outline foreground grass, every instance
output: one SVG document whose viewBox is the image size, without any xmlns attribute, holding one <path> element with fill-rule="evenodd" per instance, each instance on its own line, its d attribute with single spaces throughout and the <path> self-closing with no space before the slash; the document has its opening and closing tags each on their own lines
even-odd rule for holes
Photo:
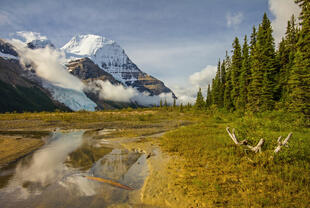
<svg viewBox="0 0 310 208">
<path fill-rule="evenodd" d="M 190 109 L 183 110 L 167 108 L 161 108 L 133 110 L 129 109 L 117 111 L 62 113 L 64 112 L 44 113 L 0 114 L 0 135 L 18 134 L 21 129 L 24 134 L 35 136 L 43 134 L 56 128 L 67 129 L 93 129 L 93 135 L 95 139 L 126 137 L 140 137 L 168 131 L 159 141 L 163 150 L 172 155 L 175 160 L 181 161 L 172 166 L 175 170 L 179 170 L 183 174 L 168 183 L 182 187 L 185 195 L 199 200 L 199 204 L 204 207 L 310 207 L 310 134 L 309 121 L 301 116 L 282 112 L 274 112 L 255 115 L 244 115 L 216 112 L 195 112 Z M 248 139 L 254 146 L 262 137 L 266 141 L 263 147 L 263 153 L 255 154 L 234 145 L 225 130 L 227 126 L 235 128 L 238 139 Z M 89 159 L 95 157 L 88 154 L 89 147 L 80 148 L 83 157 L 72 156 L 72 165 L 87 167 Z M 278 155 L 273 154 L 277 139 L 280 135 L 286 137 L 289 132 L 293 132 L 288 148 L 284 147 Z M 116 130 L 108 135 L 101 134 L 100 130 L 109 128 Z M 95 152 L 95 156 L 104 154 L 105 152 Z"/>
<path fill-rule="evenodd" d="M 194 124 L 171 131 L 164 136 L 161 141 L 162 148 L 185 159 L 185 163 L 180 168 L 188 173 L 177 182 L 184 187 L 184 193 L 199 198 L 204 205 L 210 207 L 310 207 L 310 130 L 305 123 L 306 120 L 297 115 L 288 115 L 280 112 L 241 116 L 230 114 L 218 113 L 213 114 L 200 113 L 192 116 L 200 117 L 200 121 Z M 227 126 L 237 128 L 237 139 L 247 139 L 255 145 L 261 137 L 267 141 L 263 147 L 263 154 L 254 154 L 234 145 L 225 130 Z M 277 156 L 273 154 L 277 139 L 281 135 L 285 138 L 290 131 L 294 132 L 288 147 L 283 149 Z"/>
</svg>

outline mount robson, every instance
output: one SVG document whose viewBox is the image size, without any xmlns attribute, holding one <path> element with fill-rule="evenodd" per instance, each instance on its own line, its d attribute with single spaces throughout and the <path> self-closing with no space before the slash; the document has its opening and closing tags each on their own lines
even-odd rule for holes
<svg viewBox="0 0 310 208">
<path fill-rule="evenodd" d="M 90 111 L 106 109 L 115 109 L 119 108 L 149 106 L 158 105 L 162 99 L 170 103 L 177 99 L 174 93 L 161 81 L 140 70 L 130 59 L 122 48 L 114 41 L 101 36 L 88 34 L 75 36 L 66 44 L 61 48 L 56 48 L 53 43 L 44 36 L 34 33 L 36 38 L 27 38 L 26 32 L 17 32 L 18 38 L 8 40 L 0 39 L 0 112 L 53 111 L 57 109 L 67 111 L 74 111 L 85 110 Z"/>
</svg>

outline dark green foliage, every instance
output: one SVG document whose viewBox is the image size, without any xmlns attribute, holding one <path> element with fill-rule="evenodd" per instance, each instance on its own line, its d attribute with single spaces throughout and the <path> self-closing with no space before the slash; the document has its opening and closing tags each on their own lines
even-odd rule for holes
<svg viewBox="0 0 310 208">
<path fill-rule="evenodd" d="M 275 75 L 276 70 L 275 65 L 275 56 L 274 39 L 272 36 L 272 32 L 271 23 L 266 14 L 264 14 L 263 20 L 258 30 L 257 36 L 257 40 L 251 60 L 251 70 L 252 75 L 251 79 L 249 95 L 249 103 L 248 107 L 253 111 L 259 111 L 272 110 L 274 105 Z"/>
<path fill-rule="evenodd" d="M 226 57 L 225 61 L 226 71 L 225 85 L 224 94 L 224 108 L 228 110 L 231 110 L 233 108 L 233 104 L 231 96 L 232 87 L 231 74 L 231 60 L 226 51 Z"/>
<path fill-rule="evenodd" d="M 210 107 L 212 103 L 212 99 L 211 90 L 210 84 L 208 84 L 207 94 L 206 103 L 206 107 L 209 108 Z"/>
<path fill-rule="evenodd" d="M 233 103 L 236 108 L 238 104 L 237 103 L 239 98 L 240 88 L 240 77 L 241 73 L 242 61 L 241 47 L 239 41 L 240 40 L 236 37 L 233 44 L 233 51 L 231 69 L 231 79 L 232 87 L 231 96 Z"/>
<path fill-rule="evenodd" d="M 211 93 L 212 93 L 212 103 L 218 106 L 222 106 L 223 104 L 222 98 L 221 95 L 221 90 L 222 86 L 221 81 L 221 63 L 219 60 L 218 65 L 218 69 L 216 73 L 216 75 L 212 82 L 212 89 L 213 89 Z"/>
<path fill-rule="evenodd" d="M 0 113 L 8 112 L 12 112 L 14 111 L 19 112 L 23 112 L 46 111 L 54 111 L 57 107 L 48 96 L 45 95 L 39 88 L 35 87 L 30 88 L 19 86 L 18 85 L 14 87 L 4 82 L 0 81 Z"/>
<path fill-rule="evenodd" d="M 167 108 L 168 108 L 168 104 L 166 98 L 164 102 L 164 107 Z"/>
<path fill-rule="evenodd" d="M 277 101 L 281 101 L 282 104 L 286 104 L 288 96 L 289 90 L 288 82 L 290 74 L 291 71 L 294 64 L 294 61 L 297 48 L 298 33 L 298 29 L 295 22 L 297 22 L 296 21 L 293 15 L 290 21 L 288 21 L 288 22 L 286 34 L 285 39 L 284 37 L 280 43 L 279 48 L 277 55 L 278 71 L 278 75 L 277 79 L 278 81 L 277 92 L 278 90 L 276 99 Z"/>
<path fill-rule="evenodd" d="M 251 37 L 250 44 L 248 45 L 247 37 L 245 37 L 243 47 L 241 48 L 238 38 L 235 38 L 233 45 L 233 52 L 231 60 L 226 51 L 226 58 L 222 64 L 218 63 L 218 70 L 215 77 L 212 82 L 212 86 L 209 87 L 206 102 L 207 108 L 213 105 L 220 108 L 224 108 L 229 111 L 235 110 L 240 111 L 260 112 L 273 110 L 274 108 L 283 109 L 310 115 L 310 2 L 305 0 L 295 0 L 302 8 L 301 18 L 301 28 L 297 27 L 294 15 L 288 22 L 286 34 L 280 43 L 277 52 L 275 49 L 275 45 L 270 21 L 265 12 L 262 22 L 258 27 L 258 31 L 254 25 Z"/>
<path fill-rule="evenodd" d="M 247 87 L 248 89 L 251 74 L 250 71 L 250 70 L 249 49 L 247 41 L 247 36 L 245 36 L 244 40 L 244 44 L 242 50 L 242 64 L 240 78 L 240 85 L 239 96 L 237 102 L 236 108 L 243 110 L 244 110 L 247 102 L 247 91 L 248 93 Z"/>
<path fill-rule="evenodd" d="M 205 107 L 205 103 L 202 93 L 201 88 L 199 88 L 199 90 L 197 94 L 195 105 L 195 109 L 198 110 L 203 110 Z"/>
<path fill-rule="evenodd" d="M 294 61 L 294 65 L 290 74 L 289 79 L 289 102 L 291 111 L 301 112 L 309 116 L 310 114 L 310 2 L 307 0 L 299 0 L 295 2 L 298 2 L 302 9 L 301 17 L 300 17 L 302 26 L 297 44 L 297 50 Z"/>
<path fill-rule="evenodd" d="M 182 104 L 181 102 L 179 110 L 180 112 L 184 112 L 183 106 L 183 102 Z"/>
</svg>

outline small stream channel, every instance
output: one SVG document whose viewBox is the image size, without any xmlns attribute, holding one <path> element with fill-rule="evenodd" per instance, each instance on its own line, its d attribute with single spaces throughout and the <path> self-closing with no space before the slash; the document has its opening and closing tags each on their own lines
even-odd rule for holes
<svg viewBox="0 0 310 208">
<path fill-rule="evenodd" d="M 91 136 L 83 131 L 73 131 L 69 132 L 56 132 L 49 138 L 44 146 L 33 153 L 25 157 L 14 163 L 0 169 L 0 208 L 15 207 L 108 207 L 109 205 L 137 203 L 141 189 L 148 174 L 148 168 L 145 154 L 126 150 L 116 141 L 111 142 L 107 139 L 95 139 Z M 127 187 L 133 190 L 124 189 Z"/>
</svg>

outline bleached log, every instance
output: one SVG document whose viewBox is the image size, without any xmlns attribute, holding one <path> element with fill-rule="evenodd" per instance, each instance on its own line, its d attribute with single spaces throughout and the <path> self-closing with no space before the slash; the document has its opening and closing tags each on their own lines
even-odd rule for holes
<svg viewBox="0 0 310 208">
<path fill-rule="evenodd" d="M 261 152 L 261 148 L 264 143 L 264 139 L 260 139 L 260 140 L 256 146 L 255 147 L 249 146 L 251 145 L 247 145 L 248 148 L 256 153 L 259 152 Z"/>
<path fill-rule="evenodd" d="M 278 146 L 275 148 L 274 153 L 277 153 L 281 150 L 282 146 L 288 146 L 288 141 L 292 135 L 292 131 L 291 133 L 289 133 L 287 137 L 282 141 L 281 140 L 282 137 L 280 136 L 277 141 L 278 142 Z"/>
<path fill-rule="evenodd" d="M 234 142 L 235 144 L 239 146 L 241 145 L 245 145 L 249 142 L 247 140 L 243 140 L 240 142 L 238 141 L 235 135 L 235 129 L 231 130 L 233 131 L 231 133 L 228 126 L 226 129 L 226 130 L 231 138 Z"/>
<path fill-rule="evenodd" d="M 243 141 L 239 142 L 235 134 L 235 129 L 231 130 L 233 131 L 231 133 L 228 126 L 226 129 L 226 130 L 231 138 L 235 144 L 239 146 L 244 145 L 252 151 L 256 153 L 259 152 L 261 152 L 261 148 L 264 143 L 264 139 L 261 139 L 255 147 L 254 147 L 250 145 L 248 145 L 248 141 L 246 140 L 241 140 Z"/>
</svg>

